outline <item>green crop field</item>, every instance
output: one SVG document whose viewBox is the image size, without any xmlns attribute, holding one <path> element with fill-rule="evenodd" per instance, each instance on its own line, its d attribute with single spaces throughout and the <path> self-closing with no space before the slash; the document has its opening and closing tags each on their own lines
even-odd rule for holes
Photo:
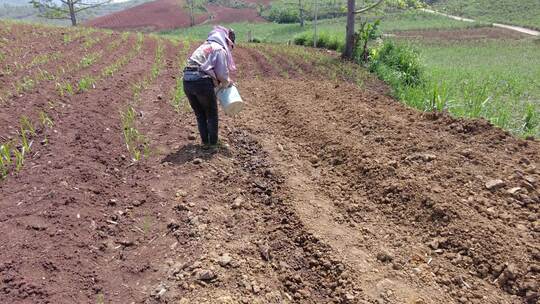
<svg viewBox="0 0 540 304">
<path fill-rule="evenodd" d="M 540 1 L 536 0 L 449 0 L 434 0 L 434 8 L 448 13 L 477 19 L 488 22 L 494 22 L 518 25 L 533 28 L 540 29 Z"/>
</svg>

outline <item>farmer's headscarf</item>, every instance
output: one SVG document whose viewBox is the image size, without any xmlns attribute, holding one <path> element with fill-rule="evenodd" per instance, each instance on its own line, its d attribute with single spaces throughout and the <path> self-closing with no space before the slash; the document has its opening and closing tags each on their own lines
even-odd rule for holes
<svg viewBox="0 0 540 304">
<path fill-rule="evenodd" d="M 231 52 L 229 47 L 229 43 L 234 46 L 234 42 L 229 38 L 231 33 L 234 35 L 234 32 L 233 31 L 222 26 L 215 26 L 208 36 L 207 41 L 212 41 L 217 43 L 221 45 L 226 50 L 228 67 L 230 71 L 236 71 L 236 66 Z"/>
</svg>

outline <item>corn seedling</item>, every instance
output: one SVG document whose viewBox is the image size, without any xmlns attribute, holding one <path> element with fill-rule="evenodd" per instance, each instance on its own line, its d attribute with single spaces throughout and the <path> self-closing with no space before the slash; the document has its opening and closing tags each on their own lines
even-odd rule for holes
<svg viewBox="0 0 540 304">
<path fill-rule="evenodd" d="M 95 81 L 92 77 L 88 76 L 85 77 L 81 79 L 80 80 L 78 84 L 78 91 L 80 92 L 84 92 L 90 90 L 91 88 L 95 88 Z"/>
<path fill-rule="evenodd" d="M 28 140 L 28 138 L 25 130 L 23 129 L 21 129 L 21 137 L 22 153 L 24 154 L 28 152 L 30 152 L 31 147 L 31 143 Z"/>
<path fill-rule="evenodd" d="M 155 60 L 151 70 L 151 77 L 152 81 L 156 79 L 159 75 L 163 64 L 163 54 L 164 48 L 162 43 L 160 39 L 156 51 Z"/>
<path fill-rule="evenodd" d="M 101 58 L 101 53 L 93 53 L 95 54 L 90 54 L 82 58 L 79 64 L 79 66 L 85 68 L 92 65 L 93 64 L 97 61 L 100 56 Z"/>
<path fill-rule="evenodd" d="M 63 40 L 64 44 L 67 44 L 71 42 L 72 40 L 72 36 L 68 34 L 64 34 L 63 36 Z"/>
<path fill-rule="evenodd" d="M 523 120 L 524 122 L 522 127 L 522 131 L 526 134 L 534 134 L 535 129 L 540 125 L 540 119 L 538 111 L 536 109 L 535 105 L 532 103 L 528 103 L 526 106 L 525 114 Z"/>
<path fill-rule="evenodd" d="M 16 170 L 18 173 L 24 164 L 24 158 L 25 154 L 24 150 L 22 151 L 17 150 L 19 149 L 13 149 L 13 151 L 15 158 L 15 162 Z"/>
<path fill-rule="evenodd" d="M 46 128 L 52 128 L 54 124 L 52 120 L 44 111 L 40 111 L 39 113 L 40 121 L 43 127 Z"/>
<path fill-rule="evenodd" d="M 45 70 L 39 69 L 39 71 L 37 74 L 36 79 L 36 83 L 38 83 L 45 80 L 52 81 L 55 79 L 55 76 L 51 73 Z"/>
<path fill-rule="evenodd" d="M 10 143 L 5 143 L 1 145 L 0 146 L 0 157 L 4 162 L 5 163 L 10 164 L 12 159 L 11 158 L 11 148 Z"/>
<path fill-rule="evenodd" d="M 12 160 L 11 155 L 11 149 L 9 143 L 4 143 L 6 144 L 0 145 L 0 178 L 4 178 L 8 173 L 8 169 L 11 164 Z"/>
<path fill-rule="evenodd" d="M 23 92 L 29 91 L 29 90 L 33 89 L 35 85 L 35 81 L 31 78 L 27 76 L 23 77 L 23 78 L 22 82 L 18 82 L 16 85 L 16 92 L 19 94 Z"/>
<path fill-rule="evenodd" d="M 149 216 L 145 216 L 143 219 L 143 232 L 144 234 L 148 234 L 150 231 L 152 223 L 150 218 Z"/>
<path fill-rule="evenodd" d="M 97 38 L 89 37 L 91 38 L 87 38 L 89 39 L 85 41 L 83 45 L 85 49 L 87 49 L 91 47 L 100 41 L 100 40 L 101 39 Z"/>
<path fill-rule="evenodd" d="M 58 92 L 61 97 L 63 97 L 67 95 L 72 95 L 74 94 L 74 90 L 72 86 L 69 82 L 66 82 L 62 83 L 56 83 L 56 87 Z"/>
<path fill-rule="evenodd" d="M 32 67 L 38 65 L 44 64 L 48 62 L 52 59 L 53 60 L 59 57 L 59 52 L 57 52 L 50 54 L 46 54 L 38 55 L 35 57 L 34 58 L 30 64 L 29 67 Z"/>
<path fill-rule="evenodd" d="M 28 132 L 32 135 L 35 136 L 36 134 L 35 128 L 29 118 L 25 116 L 22 116 L 20 120 L 21 125 L 21 129 L 25 132 L 22 133 Z"/>
<path fill-rule="evenodd" d="M 96 304 L 105 304 L 105 298 L 103 294 L 101 293 L 99 293 L 96 297 Z"/>
<path fill-rule="evenodd" d="M 125 112 L 121 113 L 121 117 L 123 132 L 124 137 L 127 149 L 131 155 L 133 160 L 137 161 L 141 160 L 143 156 L 148 157 L 150 151 L 149 146 L 148 140 L 137 130 L 134 124 L 136 117 L 136 113 L 134 108 L 130 106 Z"/>
<path fill-rule="evenodd" d="M 449 102 L 448 99 L 449 98 L 448 89 L 444 84 L 439 84 L 434 86 L 433 90 L 433 94 L 431 99 L 429 102 L 429 106 L 424 110 L 428 111 L 435 112 L 440 112 L 444 111 L 447 107 Z"/>
<path fill-rule="evenodd" d="M 190 108 L 186 99 L 183 87 L 183 80 L 179 74 L 176 80 L 176 85 L 172 94 L 173 98 L 172 97 L 171 103 L 176 112 L 180 112 L 182 104 L 186 110 Z M 190 47 L 190 43 L 187 39 L 183 41 L 183 46 L 180 50 L 178 57 L 179 58 L 178 63 L 178 67 L 181 74 L 184 67 L 184 58 L 186 57 Z"/>
</svg>

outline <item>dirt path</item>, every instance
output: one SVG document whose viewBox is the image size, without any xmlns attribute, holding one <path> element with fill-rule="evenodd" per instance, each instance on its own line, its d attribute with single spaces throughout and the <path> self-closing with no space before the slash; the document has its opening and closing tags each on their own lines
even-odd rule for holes
<svg viewBox="0 0 540 304">
<path fill-rule="evenodd" d="M 531 29 L 518 26 L 502 24 L 498 23 L 491 24 L 495 27 L 504 28 L 510 30 L 515 31 L 526 34 L 536 36 L 540 36 L 540 31 L 538 31 Z M 421 9 L 421 10 L 429 13 L 441 15 L 455 20 L 467 22 L 476 22 L 475 20 L 451 15 L 428 9 Z"/>
</svg>

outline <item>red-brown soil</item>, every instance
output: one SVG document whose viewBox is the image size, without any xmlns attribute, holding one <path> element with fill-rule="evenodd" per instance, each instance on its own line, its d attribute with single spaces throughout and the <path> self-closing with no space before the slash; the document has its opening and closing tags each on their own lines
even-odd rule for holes
<svg viewBox="0 0 540 304">
<path fill-rule="evenodd" d="M 216 151 L 203 150 L 191 134 L 197 133 L 193 114 L 188 111 L 175 112 L 170 102 L 179 71 L 179 46 L 165 41 L 164 64 L 157 79 L 148 83 L 138 102 L 133 103 L 133 86 L 149 76 L 154 60 L 157 41 L 147 36 L 141 52 L 116 74 L 98 82 L 93 90 L 60 98 L 51 86 L 20 96 L 17 102 L 26 104 L 22 113 L 17 103 L 0 104 L 0 111 L 8 117 L 35 116 L 43 107 L 55 121 L 52 129 L 39 130 L 23 168 L 0 182 L 0 303 L 495 303 L 538 303 L 540 274 L 540 197 L 540 142 L 517 139 L 481 120 L 461 120 L 442 115 L 428 115 L 405 107 L 383 93 L 387 87 L 375 80 L 366 79 L 364 87 L 326 78 L 333 66 L 318 66 L 290 55 L 267 59 L 275 50 L 240 45 L 235 54 L 240 71 L 236 80 L 248 107 L 235 118 L 220 116 L 221 147 Z M 149 141 L 152 153 L 140 162 L 132 162 L 124 142 L 120 113 L 131 103 L 137 111 L 136 127 Z M 17 123 L 16 119 L 0 120 L 1 142 Z M 128 50 L 120 48 L 98 65 L 106 66 Z M 488 191 L 485 184 L 496 178 L 506 184 Z M 100 68 L 84 72 L 98 76 Z M 46 101 L 54 101 L 57 106 L 45 107 Z"/>
<path fill-rule="evenodd" d="M 493 27 L 482 27 L 480 28 L 457 29 L 447 30 L 429 30 L 407 31 L 401 31 L 393 32 L 392 34 L 399 38 L 414 39 L 439 40 L 452 41 L 480 40 L 485 39 L 522 39 L 530 36 L 529 35 L 506 29 Z"/>
<path fill-rule="evenodd" d="M 104 16 L 88 21 L 86 25 L 99 28 L 120 29 L 124 30 L 128 29 L 133 30 L 156 31 L 190 26 L 190 18 L 189 14 L 182 6 L 183 1 L 175 0 L 157 0 L 152 2 L 142 4 L 119 12 Z M 201 23 L 207 19 L 207 15 L 200 15 L 196 17 L 196 23 Z"/>
<path fill-rule="evenodd" d="M 188 11 L 184 8 L 183 1 L 177 0 L 158 0 L 137 6 L 122 11 L 91 20 L 86 23 L 87 26 L 112 29 L 127 30 L 156 31 L 187 27 L 190 27 L 190 17 Z M 244 8 L 238 9 L 225 7 L 214 5 L 207 5 L 208 13 L 196 15 L 195 22 L 197 24 L 208 22 L 215 24 L 247 21 L 248 22 L 264 22 L 265 20 L 259 16 L 255 8 Z"/>
</svg>

